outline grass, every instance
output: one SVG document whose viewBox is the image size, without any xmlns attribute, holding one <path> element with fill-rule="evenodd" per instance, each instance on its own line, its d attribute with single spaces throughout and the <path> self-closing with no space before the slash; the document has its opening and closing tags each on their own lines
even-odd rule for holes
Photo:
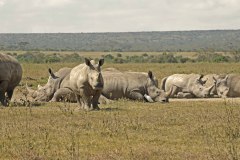
<svg viewBox="0 0 240 160">
<path fill-rule="evenodd" d="M 0 125 L 0 158 L 5 159 L 205 159 L 213 157 L 216 159 L 225 159 L 232 155 L 228 151 L 230 142 L 227 135 L 229 127 L 239 127 L 239 118 L 237 122 L 234 117 L 240 117 L 238 106 L 234 105 L 230 102 L 226 104 L 222 102 L 172 102 L 168 104 L 149 104 L 122 100 L 109 105 L 101 106 L 102 110 L 98 112 L 89 112 L 79 111 L 75 104 L 69 104 L 53 103 L 38 107 L 11 107 L 1 110 L 0 114 L 1 118 Z M 229 116 L 234 119 L 227 124 L 228 115 L 225 109 L 234 110 L 235 116 Z M 239 145 L 239 141 L 233 143 L 233 145 Z"/>
<path fill-rule="evenodd" d="M 99 111 L 86 112 L 78 109 L 77 104 L 61 103 L 46 103 L 39 106 L 19 107 L 14 106 L 0 109 L 0 159 L 88 159 L 92 160 L 113 159 L 204 159 L 240 159 L 240 140 L 240 115 L 239 102 L 234 99 L 223 101 L 171 101 L 167 104 L 134 102 L 126 100 L 115 101 L 114 103 L 100 106 L 101 110 Z M 174 73 L 239 73 L 240 69 L 240 65 L 236 63 L 228 64 L 196 63 L 194 64 L 104 64 L 104 68 L 109 67 L 114 67 L 120 70 L 146 71 L 152 70 L 159 79 Z M 48 74 L 46 69 L 51 66 L 55 71 L 64 66 L 72 67 L 77 64 L 66 64 L 22 64 L 24 71 L 22 85 L 27 82 L 35 87 L 38 83 L 42 84 L 46 83 Z M 18 87 L 15 93 L 21 93 L 22 87 Z M 37 80 L 29 80 L 25 77 L 30 77 Z"/>
</svg>

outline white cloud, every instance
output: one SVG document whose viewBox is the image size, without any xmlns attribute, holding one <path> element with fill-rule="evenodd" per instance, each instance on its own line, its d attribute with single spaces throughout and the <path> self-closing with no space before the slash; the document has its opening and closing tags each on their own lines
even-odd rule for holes
<svg viewBox="0 0 240 160">
<path fill-rule="evenodd" d="M 33 7 L 57 7 L 67 5 L 71 3 L 73 1 L 71 0 L 35 0 L 31 3 L 33 3 Z"/>
<path fill-rule="evenodd" d="M 5 3 L 5 1 L 4 0 L 0 0 L 0 7 L 4 5 Z"/>
<path fill-rule="evenodd" d="M 6 0 L 0 0 L 0 6 L 2 6 L 0 10 L 0 32 L 98 32 L 119 31 L 123 32 L 128 31 L 145 31 L 180 30 L 215 29 L 240 29 L 240 20 L 239 16 L 240 8 L 240 0 L 156 0 L 76 0 Z"/>
</svg>

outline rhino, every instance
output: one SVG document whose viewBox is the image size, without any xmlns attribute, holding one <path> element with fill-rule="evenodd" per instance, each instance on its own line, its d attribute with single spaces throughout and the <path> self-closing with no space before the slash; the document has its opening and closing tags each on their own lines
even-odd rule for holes
<svg viewBox="0 0 240 160">
<path fill-rule="evenodd" d="M 76 97 L 79 106 L 86 110 L 99 110 L 98 103 L 99 98 L 101 94 L 102 90 L 104 86 L 104 82 L 101 71 L 101 67 L 104 63 L 104 59 L 100 59 L 98 63 L 97 63 L 93 60 L 90 61 L 89 59 L 85 58 L 85 63 L 79 65 L 73 68 L 70 73 L 69 84 L 70 87 L 73 91 Z"/>
<path fill-rule="evenodd" d="M 76 99 L 74 94 L 69 86 L 70 86 L 69 82 L 70 74 L 72 68 L 65 67 L 60 69 L 55 73 L 53 72 L 51 68 L 48 69 L 49 75 L 48 82 L 43 86 L 38 85 L 38 90 L 35 91 L 26 85 L 26 87 L 31 97 L 32 97 L 36 100 L 34 101 L 49 101 L 53 102 L 60 101 L 65 101 L 76 102 Z"/>
<path fill-rule="evenodd" d="M 215 78 L 216 83 L 216 87 L 217 93 L 219 96 L 220 97 L 224 98 L 229 97 L 240 97 L 240 75 L 232 74 L 227 74 L 229 75 L 225 75 L 225 77 Z"/>
<path fill-rule="evenodd" d="M 161 91 L 158 87 L 158 81 L 151 71 L 147 73 L 143 72 L 128 72 L 130 71 L 122 72 L 118 71 L 118 70 L 107 69 L 102 72 L 104 80 L 105 85 L 103 90 L 102 91 L 102 95 L 108 99 L 113 100 L 122 98 L 126 98 L 134 100 L 140 100 L 150 102 L 168 102 L 169 96 L 172 90 L 172 89 L 168 92 L 167 93 L 162 90 Z"/>
<path fill-rule="evenodd" d="M 210 96 L 210 93 L 214 85 L 213 85 L 207 88 L 202 85 L 207 82 L 202 80 L 203 75 L 197 74 L 173 74 L 173 75 L 163 78 L 161 82 L 161 86 L 160 88 L 166 91 L 169 91 L 172 85 L 173 86 L 177 86 L 170 96 L 170 97 L 174 97 L 176 93 L 178 98 L 195 98 L 193 97 L 201 98 L 205 98 Z"/>
<path fill-rule="evenodd" d="M 12 56 L 0 53 L 0 99 L 1 103 L 3 106 L 7 106 L 12 97 L 15 87 L 19 84 L 22 78 L 22 68 L 18 61 L 14 58 Z"/>
</svg>

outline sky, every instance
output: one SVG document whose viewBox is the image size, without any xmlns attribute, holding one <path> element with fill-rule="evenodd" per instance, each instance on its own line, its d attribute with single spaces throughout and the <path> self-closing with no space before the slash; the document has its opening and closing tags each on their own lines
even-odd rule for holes
<svg viewBox="0 0 240 160">
<path fill-rule="evenodd" d="M 150 31 L 167 31 L 190 30 L 235 29 L 240 29 L 240 0 L 0 0 L 0 33 L 69 33 L 92 32 L 127 32 Z"/>
</svg>

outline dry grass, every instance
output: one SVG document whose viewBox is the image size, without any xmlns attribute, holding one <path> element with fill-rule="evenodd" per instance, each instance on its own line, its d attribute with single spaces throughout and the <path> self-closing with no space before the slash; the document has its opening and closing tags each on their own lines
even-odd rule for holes
<svg viewBox="0 0 240 160">
<path fill-rule="evenodd" d="M 77 104 L 61 103 L 47 103 L 37 107 L 15 107 L 17 106 L 0 109 L 0 159 L 90 159 L 94 160 L 103 159 L 189 159 L 240 159 L 239 143 L 240 133 L 240 114 L 239 103 L 234 98 L 227 101 L 181 101 L 179 102 L 173 101 L 168 104 L 134 102 L 123 100 L 117 101 L 109 105 L 102 105 L 100 111 L 86 112 L 78 109 Z M 159 79 L 165 76 L 175 73 L 239 73 L 240 68 L 239 64 L 216 64 L 205 63 L 201 64 L 105 64 L 104 67 L 115 67 L 121 70 L 146 71 L 152 70 Z M 52 67 L 55 71 L 64 66 L 72 67 L 77 64 L 23 64 L 24 71 L 23 82 L 32 83 L 35 87 L 37 83 L 45 84 L 48 75 L 47 68 Z M 30 77 L 38 80 L 29 80 L 25 77 Z"/>
</svg>

